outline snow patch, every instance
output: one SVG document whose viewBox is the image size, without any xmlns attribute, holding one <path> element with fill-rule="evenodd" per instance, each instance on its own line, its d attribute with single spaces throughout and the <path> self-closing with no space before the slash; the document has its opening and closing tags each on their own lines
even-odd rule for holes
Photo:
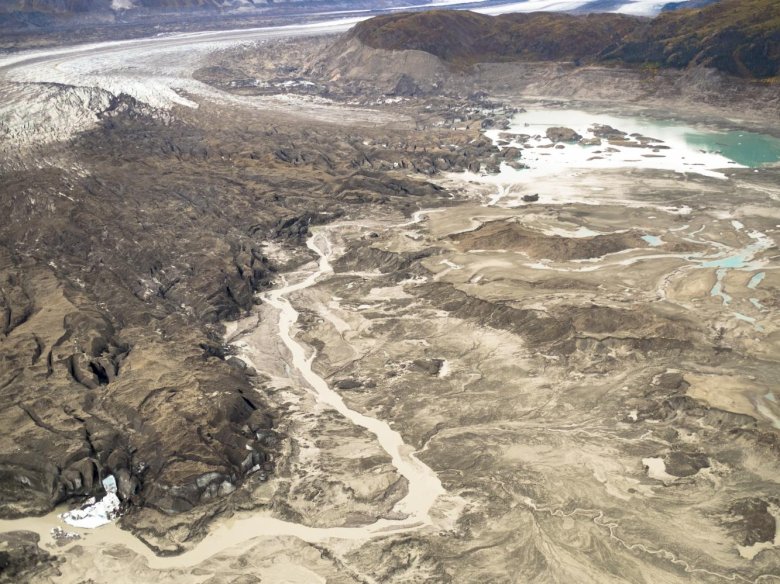
<svg viewBox="0 0 780 584">
<path fill-rule="evenodd" d="M 636 16 L 644 16 L 648 17 L 653 16 L 661 12 L 661 10 L 666 2 L 659 2 L 656 0 L 636 0 L 622 5 L 616 10 L 614 12 Z"/>
</svg>

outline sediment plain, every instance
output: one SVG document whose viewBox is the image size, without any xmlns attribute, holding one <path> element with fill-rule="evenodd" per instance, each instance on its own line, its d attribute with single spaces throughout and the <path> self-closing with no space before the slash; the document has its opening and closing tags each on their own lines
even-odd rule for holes
<svg viewBox="0 0 780 584">
<path fill-rule="evenodd" d="M 682 154 L 667 143 L 600 128 L 591 164 L 567 164 L 582 147 L 552 125 L 525 130 L 522 111 L 580 111 L 628 118 L 659 117 L 702 132 L 754 130 L 780 135 L 775 92 L 705 71 L 665 72 L 650 83 L 643 71 L 561 64 L 498 64 L 455 72 L 427 53 L 377 51 L 349 37 L 275 38 L 244 31 L 233 36 L 119 43 L 69 55 L 40 54 L 28 62 L 0 64 L 2 104 L 3 311 L 0 470 L 2 548 L 7 578 L 33 582 L 724 582 L 780 581 L 780 409 L 778 405 L 780 169 L 660 164 Z M 56 512 L 101 492 L 100 478 L 117 476 L 124 516 L 107 526 L 84 531 L 60 523 Z M 637 155 L 609 169 L 597 161 L 630 150 Z M 80 539 L 51 539 L 55 524 Z"/>
</svg>

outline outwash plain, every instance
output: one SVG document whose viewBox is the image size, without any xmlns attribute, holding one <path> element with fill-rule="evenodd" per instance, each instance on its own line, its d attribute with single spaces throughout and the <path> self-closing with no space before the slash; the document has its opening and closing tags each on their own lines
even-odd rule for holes
<svg viewBox="0 0 780 584">
<path fill-rule="evenodd" d="M 492 62 L 382 45 L 382 20 L 269 29 L 185 34 L 4 55 L 0 59 L 0 452 L 0 582 L 385 583 L 780 583 L 780 100 L 775 82 L 733 77 L 709 64 L 680 69 L 562 59 Z M 111 521 L 96 528 L 73 526 L 58 516 L 87 502 L 86 524 L 106 511 Z"/>
</svg>

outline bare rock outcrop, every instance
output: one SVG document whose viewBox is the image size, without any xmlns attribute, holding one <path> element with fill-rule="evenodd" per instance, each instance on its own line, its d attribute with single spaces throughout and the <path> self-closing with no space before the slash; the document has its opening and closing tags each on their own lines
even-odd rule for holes
<svg viewBox="0 0 780 584">
<path fill-rule="evenodd" d="M 566 142 L 571 143 L 575 143 L 581 140 L 582 136 L 570 128 L 562 127 L 551 127 L 546 130 L 546 135 L 548 139 L 555 143 Z"/>
</svg>

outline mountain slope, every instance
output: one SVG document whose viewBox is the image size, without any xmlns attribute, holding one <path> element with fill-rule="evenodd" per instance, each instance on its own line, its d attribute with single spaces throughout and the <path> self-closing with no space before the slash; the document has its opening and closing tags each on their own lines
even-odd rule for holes
<svg viewBox="0 0 780 584">
<path fill-rule="evenodd" d="M 780 3 L 772 0 L 724 0 L 703 8 L 661 14 L 647 26 L 637 29 L 625 38 L 621 47 L 612 52 L 609 56 L 631 63 L 658 63 L 666 66 L 683 67 L 690 65 L 700 65 L 714 68 L 733 75 L 759 78 L 774 77 L 780 74 Z"/>
<path fill-rule="evenodd" d="M 748 78 L 770 78 L 778 76 L 780 61 L 780 3 L 772 0 L 724 0 L 706 7 L 665 13 L 651 20 L 619 14 L 598 14 L 576 15 L 560 13 L 508 14 L 494 17 L 465 12 L 437 11 L 382 16 L 357 24 L 350 35 L 370 47 L 388 50 L 420 50 L 433 54 L 453 66 L 465 66 L 480 62 L 559 60 L 595 62 L 618 61 L 626 63 L 683 68 L 692 65 L 711 67 L 732 75 Z"/>
<path fill-rule="evenodd" d="M 425 51 L 455 65 L 466 65 L 479 62 L 496 61 L 565 59 L 579 59 L 611 49 L 642 22 L 637 18 L 616 14 L 592 14 L 579 16 L 563 13 L 526 13 L 510 14 L 493 17 L 469 12 L 440 10 L 427 12 L 382 16 L 358 24 L 353 30 L 352 35 L 368 46 L 390 50 L 409 49 Z"/>
</svg>

